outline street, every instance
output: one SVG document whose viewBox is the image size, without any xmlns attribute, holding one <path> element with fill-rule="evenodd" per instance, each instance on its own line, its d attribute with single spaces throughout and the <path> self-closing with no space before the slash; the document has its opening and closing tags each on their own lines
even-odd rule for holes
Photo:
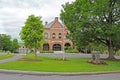
<svg viewBox="0 0 120 80">
<path fill-rule="evenodd" d="M 120 73 L 109 74 L 105 74 L 93 75 L 81 75 L 67 76 L 53 75 L 50 76 L 44 75 L 39 76 L 41 75 L 30 75 L 16 74 L 10 74 L 0 73 L 0 80 L 120 80 Z"/>
</svg>

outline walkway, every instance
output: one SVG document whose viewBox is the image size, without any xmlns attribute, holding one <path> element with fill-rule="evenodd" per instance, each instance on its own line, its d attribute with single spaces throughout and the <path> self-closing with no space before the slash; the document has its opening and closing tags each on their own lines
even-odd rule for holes
<svg viewBox="0 0 120 80">
<path fill-rule="evenodd" d="M 75 54 L 71 53 L 65 53 L 65 57 L 70 58 L 91 58 L 92 57 L 91 54 L 84 54 L 78 53 L 80 54 L 76 53 Z M 41 56 L 45 56 L 56 57 L 63 57 L 63 53 L 41 53 L 37 55 Z M 108 56 L 108 54 L 100 54 L 100 58 L 107 58 Z M 120 56 L 115 56 L 116 59 L 120 59 Z"/>
<path fill-rule="evenodd" d="M 0 64 L 13 61 L 17 60 L 23 57 L 23 55 L 18 54 L 14 56 L 14 57 L 2 60 L 0 60 Z"/>
</svg>

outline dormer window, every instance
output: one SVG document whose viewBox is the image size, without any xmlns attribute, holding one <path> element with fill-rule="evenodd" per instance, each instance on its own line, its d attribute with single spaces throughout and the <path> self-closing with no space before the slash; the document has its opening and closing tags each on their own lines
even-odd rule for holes
<svg viewBox="0 0 120 80">
<path fill-rule="evenodd" d="M 60 40 L 62 38 L 62 34 L 60 32 L 58 36 L 59 38 Z"/>
<path fill-rule="evenodd" d="M 45 39 L 48 39 L 48 33 L 45 33 L 44 35 Z"/>
<path fill-rule="evenodd" d="M 53 40 L 54 39 L 55 39 L 56 36 L 54 32 L 52 35 Z"/>
</svg>

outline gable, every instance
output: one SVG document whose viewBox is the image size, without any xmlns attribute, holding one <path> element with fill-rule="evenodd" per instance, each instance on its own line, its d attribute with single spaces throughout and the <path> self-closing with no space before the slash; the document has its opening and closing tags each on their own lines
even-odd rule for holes
<svg viewBox="0 0 120 80">
<path fill-rule="evenodd" d="M 51 28 L 63 28 L 62 24 L 60 22 L 56 21 L 51 25 Z"/>
<path fill-rule="evenodd" d="M 63 24 L 59 22 L 58 17 L 55 17 L 54 21 L 51 22 L 47 24 L 47 23 L 46 21 L 45 27 L 46 29 L 53 28 L 63 28 Z"/>
</svg>

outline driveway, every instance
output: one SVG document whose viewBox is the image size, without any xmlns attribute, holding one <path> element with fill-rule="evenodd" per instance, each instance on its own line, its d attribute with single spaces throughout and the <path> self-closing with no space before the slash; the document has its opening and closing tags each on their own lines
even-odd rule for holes
<svg viewBox="0 0 120 80">
<path fill-rule="evenodd" d="M 74 58 L 91 58 L 91 54 L 84 54 L 78 53 L 80 54 L 73 53 L 75 54 L 71 53 L 65 53 L 65 55 L 64 53 L 65 57 Z M 40 53 L 37 55 L 41 56 L 45 56 L 56 57 L 62 57 L 63 55 L 63 53 Z M 100 54 L 100 58 L 107 58 L 109 56 L 106 54 Z M 115 58 L 120 59 L 120 56 L 115 56 Z"/>
<path fill-rule="evenodd" d="M 19 54 L 18 54 L 13 57 L 1 60 L 0 59 L 0 64 L 13 61 L 17 60 L 23 57 L 23 55 Z"/>
</svg>

